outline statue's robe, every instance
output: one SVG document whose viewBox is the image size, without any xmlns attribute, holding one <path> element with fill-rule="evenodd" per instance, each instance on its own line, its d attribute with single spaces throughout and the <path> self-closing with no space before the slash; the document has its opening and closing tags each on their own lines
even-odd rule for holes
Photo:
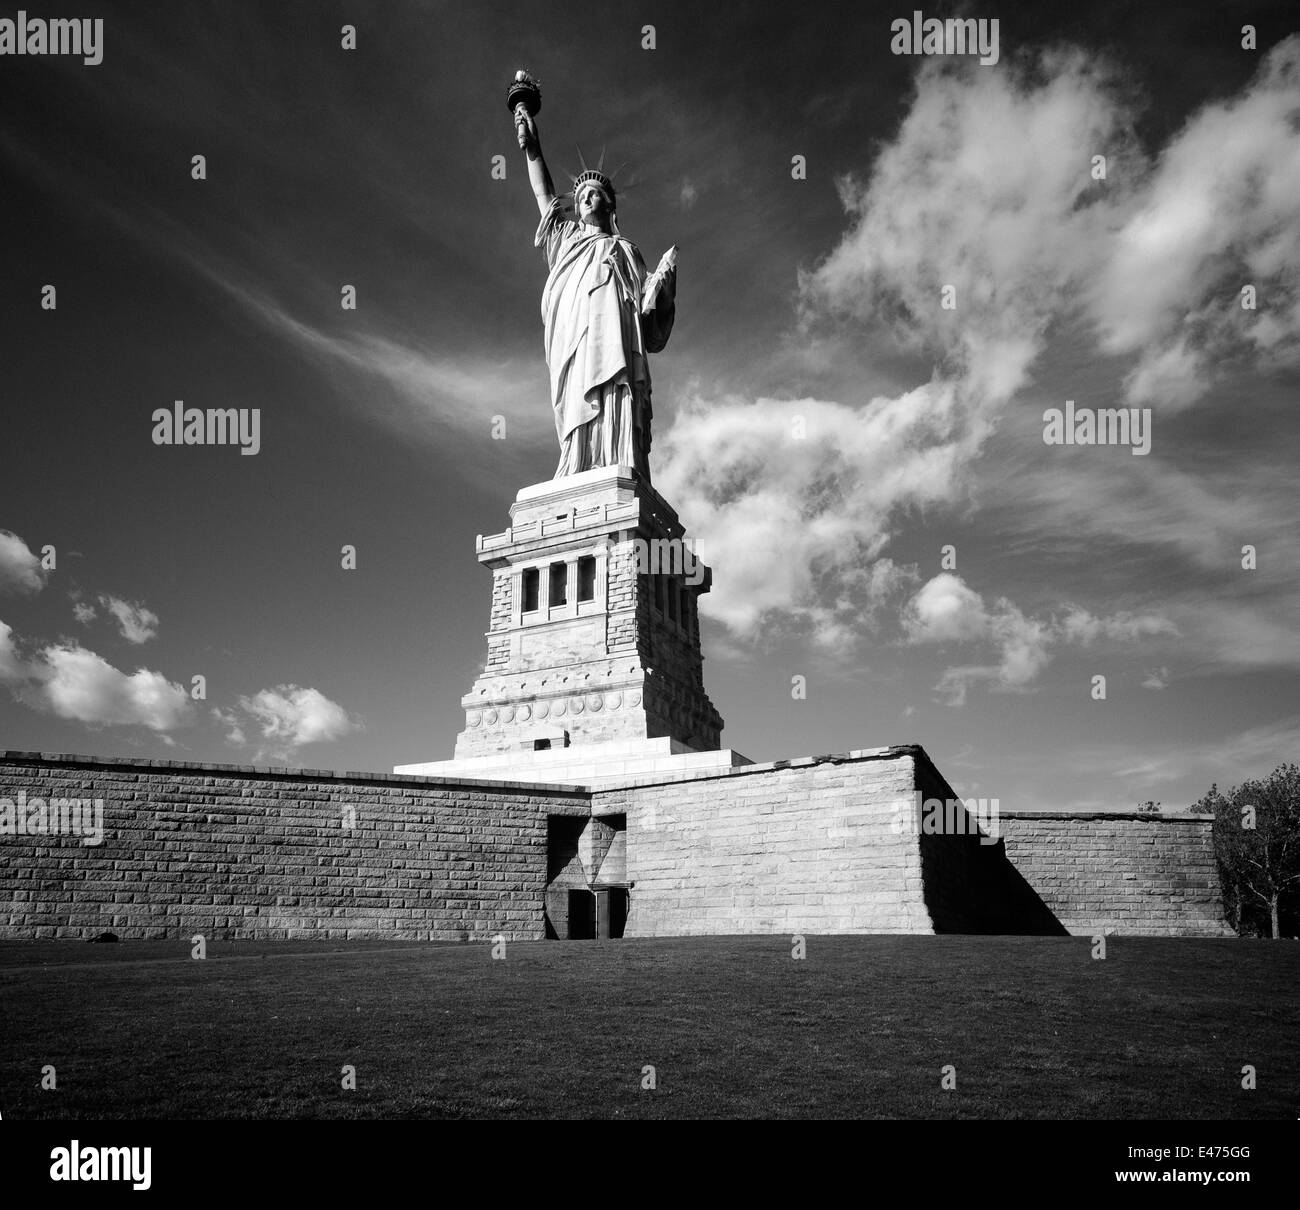
<svg viewBox="0 0 1300 1210">
<path fill-rule="evenodd" d="M 674 319 L 674 282 L 670 279 L 661 284 L 655 304 L 643 315 L 642 302 L 647 280 L 646 266 L 636 246 L 624 238 L 566 218 L 558 197 L 543 215 L 534 242 L 544 248 L 550 270 L 541 305 L 556 431 L 562 451 L 555 478 L 602 466 L 628 465 L 649 481 L 651 390 L 646 354 L 659 351 L 666 345 Z"/>
</svg>

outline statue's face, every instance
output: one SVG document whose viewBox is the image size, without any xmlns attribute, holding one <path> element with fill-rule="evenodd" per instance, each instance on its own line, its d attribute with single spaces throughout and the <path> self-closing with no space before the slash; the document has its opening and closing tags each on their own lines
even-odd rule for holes
<svg viewBox="0 0 1300 1210">
<path fill-rule="evenodd" d="M 612 210 L 605 192 L 598 185 L 590 184 L 582 187 L 578 193 L 577 202 L 578 217 L 581 222 L 595 226 L 606 232 L 610 232 L 610 217 Z"/>
</svg>

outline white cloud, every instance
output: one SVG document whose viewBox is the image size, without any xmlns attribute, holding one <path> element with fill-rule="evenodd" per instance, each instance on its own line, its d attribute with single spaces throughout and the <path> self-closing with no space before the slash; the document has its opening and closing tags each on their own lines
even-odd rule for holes
<svg viewBox="0 0 1300 1210">
<path fill-rule="evenodd" d="M 87 625 L 97 617 L 97 612 L 93 606 L 87 603 L 77 601 L 73 604 L 73 610 L 74 616 L 77 622 L 83 625 Z"/>
<path fill-rule="evenodd" d="M 11 683 L 21 680 L 25 674 L 25 669 L 16 649 L 13 639 L 13 630 L 5 623 L 0 620 L 0 683 Z"/>
<path fill-rule="evenodd" d="M 926 583 L 908 604 L 903 616 L 904 630 L 909 640 L 914 643 L 929 642 L 962 641 L 984 637 L 988 631 L 990 620 L 980 595 L 968 587 L 960 577 L 947 573 L 940 573 Z"/>
<path fill-rule="evenodd" d="M 1207 791 L 1212 780 L 1222 788 L 1250 779 L 1264 777 L 1282 762 L 1294 760 L 1300 741 L 1300 716 L 1290 716 L 1262 724 L 1218 740 L 1197 739 L 1159 744 L 1144 744 L 1140 752 L 1129 744 L 1092 745 L 1078 749 L 1068 760 L 1071 771 L 1092 777 L 1100 769 L 1111 770 L 1114 777 L 1123 780 L 1147 796 L 1195 778 L 1200 784 L 1194 795 Z"/>
<path fill-rule="evenodd" d="M 1263 365 L 1295 361 L 1300 349 L 1300 139 L 1296 113 L 1300 74 L 1300 36 L 1292 36 L 1269 51 L 1252 83 L 1239 96 L 1209 104 L 1193 116 L 1160 155 L 1127 219 L 1111 241 L 1103 270 L 1088 292 L 1104 352 L 1140 354 L 1126 384 L 1130 402 L 1184 406 L 1202 395 L 1212 383 L 1216 366 L 1234 355 L 1256 355 Z M 1246 284 L 1255 285 L 1259 296 L 1256 311 L 1242 309 L 1238 292 Z"/>
<path fill-rule="evenodd" d="M 1129 399 L 1172 409 L 1195 400 L 1213 380 L 1224 330 L 1260 364 L 1283 357 L 1300 325 L 1296 302 L 1300 263 L 1300 134 L 1285 117 L 1300 61 L 1300 36 L 1274 47 L 1253 85 L 1235 102 L 1206 106 L 1152 167 L 1130 134 L 1134 118 L 1115 74 L 1082 51 L 1051 51 L 1022 67 L 988 73 L 930 61 L 917 74 L 916 96 L 895 138 L 878 153 L 869 177 L 839 182 L 849 227 L 836 249 L 801 279 L 802 327 L 812 341 L 826 325 L 889 326 L 900 343 L 932 357 L 937 367 L 929 384 L 857 407 L 823 400 L 691 399 L 656 443 L 657 477 L 722 567 L 703 608 L 744 640 L 793 626 L 829 645 L 841 644 L 871 612 L 854 598 L 853 578 L 881 558 L 906 510 L 955 504 L 967 493 L 969 469 L 1009 401 L 1026 385 L 1054 327 L 1068 321 L 1105 351 L 1125 358 Z M 1003 612 L 1003 657 L 992 676 L 1011 684 L 1031 679 L 1043 659 L 1035 622 Z M 1268 285 L 1269 306 L 1243 320 L 1223 287 L 1229 263 L 1213 249 L 1229 250 Z M 1091 147 L 1108 155 L 1108 180 L 1099 183 L 1089 173 Z M 1216 226 L 1209 250 L 1186 245 L 1208 220 Z M 802 445 L 791 437 L 790 420 L 805 412 L 810 432 Z M 940 307 L 943 287 L 955 287 L 956 310 Z M 1105 623 L 1119 629 L 1143 623 L 1116 616 Z M 1067 641 L 1081 640 L 1087 626 L 1081 617 Z M 1218 182 L 1226 186 L 1208 202 L 1200 195 Z M 1208 161 L 1224 146 L 1226 167 Z"/>
<path fill-rule="evenodd" d="M 159 621 L 158 615 L 140 604 L 134 604 L 113 596 L 100 595 L 99 600 L 101 605 L 116 619 L 123 637 L 133 644 L 141 644 L 156 636 Z M 84 620 L 78 612 L 78 620 Z"/>
<path fill-rule="evenodd" d="M 1157 669 L 1149 670 L 1141 684 L 1142 688 L 1154 690 L 1162 690 L 1166 688 L 1169 682 L 1169 670 L 1167 666 L 1162 666 Z"/>
<path fill-rule="evenodd" d="M 27 546 L 23 539 L 8 530 L 0 530 L 0 590 L 22 594 L 36 594 L 43 588 L 48 575 L 40 564 L 40 560 Z"/>
<path fill-rule="evenodd" d="M 161 673 L 142 668 L 129 675 L 121 672 L 97 654 L 72 641 L 45 646 L 28 661 L 19 656 L 11 628 L 0 621 L 0 683 L 6 684 L 17 699 L 33 708 L 92 725 L 142 725 L 160 734 L 190 723 L 193 705 L 185 688 L 166 679 Z"/>
<path fill-rule="evenodd" d="M 95 653 L 70 642 L 44 648 L 26 670 L 30 681 L 19 693 L 28 703 L 64 718 L 96 725 L 142 725 L 156 732 L 170 731 L 191 721 L 192 705 L 188 694 L 180 685 L 168 681 L 161 673 L 142 668 L 127 676 Z"/>
<path fill-rule="evenodd" d="M 1148 614 L 1138 615 L 1125 611 L 1106 617 L 1096 617 L 1078 607 L 1071 607 L 1060 628 L 1062 637 L 1067 641 L 1088 645 L 1100 637 L 1118 640 L 1133 640 L 1145 635 L 1169 634 L 1175 635 L 1179 632 L 1173 623 L 1164 617 Z"/>
<path fill-rule="evenodd" d="M 283 758 L 291 750 L 306 744 L 336 740 L 360 728 L 360 723 L 350 717 L 342 707 L 314 689 L 285 684 L 272 689 L 263 689 L 251 697 L 241 696 L 238 704 L 260 730 L 268 751 Z M 242 742 L 243 733 L 233 717 L 218 716 L 233 729 L 228 737 L 232 743 Z"/>
<path fill-rule="evenodd" d="M 991 607 L 958 576 L 944 571 L 931 579 L 903 607 L 901 619 L 904 637 L 910 644 L 980 643 L 997 647 L 997 663 L 948 667 L 935 688 L 949 706 L 964 705 L 970 685 L 982 681 L 1002 690 L 1021 690 L 1032 684 L 1052 658 L 1050 647 L 1062 643 L 1088 645 L 1100 638 L 1116 641 L 1133 641 L 1144 635 L 1178 634 L 1172 623 L 1157 615 L 1122 612 L 1099 618 L 1071 605 L 1063 620 L 1030 618 L 1009 600 L 1000 597 Z"/>
<path fill-rule="evenodd" d="M 674 424 L 656 444 L 656 485 L 701 534 L 699 553 L 716 572 L 714 592 L 702 598 L 702 608 L 743 638 L 756 639 L 767 629 L 801 629 L 825 647 L 850 642 L 870 625 L 874 611 L 915 576 L 879 554 L 890 534 L 889 515 L 901 502 L 921 506 L 954 497 L 959 456 L 956 442 L 942 439 L 953 407 L 951 387 L 931 383 L 897 399 L 878 398 L 860 409 L 811 399 L 691 401 L 678 413 Z"/>
<path fill-rule="evenodd" d="M 803 283 L 805 304 L 814 317 L 822 309 L 875 323 L 888 321 L 899 341 L 937 352 L 969 387 L 968 404 L 979 408 L 1004 402 L 1021 386 L 1044 341 L 1046 329 L 1072 296 L 1073 283 L 1092 270 L 1092 257 L 1111 220 L 1103 188 L 1090 179 L 1080 148 L 1105 147 L 1113 155 L 1127 149 L 1126 120 L 1109 78 L 1098 62 L 1077 51 L 1044 54 L 1039 84 L 1026 71 L 954 71 L 932 60 L 917 74 L 917 94 L 896 138 L 879 153 L 869 180 L 845 179 L 839 188 L 852 225 L 838 247 Z M 941 290 L 955 287 L 955 310 L 941 308 Z"/>
<path fill-rule="evenodd" d="M 214 707 L 211 713 L 217 721 L 228 728 L 226 739 L 228 743 L 237 746 L 243 746 L 246 742 L 246 734 L 237 716 L 234 711 L 226 711 Z"/>
<path fill-rule="evenodd" d="M 933 350 L 960 367 L 977 403 L 1004 400 L 1023 383 L 1053 321 L 1080 312 L 1092 322 L 1101 352 L 1136 357 L 1125 382 L 1130 403 L 1176 408 L 1200 398 L 1234 356 L 1265 366 L 1295 362 L 1300 346 L 1300 127 L 1294 120 L 1300 73 L 1300 35 L 1274 46 L 1243 93 L 1196 111 L 1151 165 L 1130 135 L 1134 116 L 1106 64 L 1077 50 L 1047 51 L 1029 68 L 988 73 L 932 60 L 918 73 L 916 98 L 895 139 L 878 155 L 869 181 L 841 181 L 841 197 L 853 223 L 840 245 L 804 282 L 806 305 L 872 321 L 889 320 L 900 339 Z M 1108 178 L 1095 182 L 1089 173 L 1091 149 L 1105 149 Z M 1260 293 L 1256 311 L 1242 310 L 1238 291 L 1249 283 Z M 955 286 L 956 309 L 940 309 L 940 290 Z"/>
<path fill-rule="evenodd" d="M 969 684 L 978 680 L 991 681 L 1006 689 L 1026 687 L 1051 660 L 1047 648 L 1054 638 L 1051 625 L 1028 618 L 1007 599 L 999 599 L 991 610 L 985 606 L 983 599 L 958 576 L 944 572 L 929 580 L 904 607 L 901 618 L 905 639 L 912 644 L 935 643 L 991 642 L 999 646 L 1000 658 L 996 665 L 948 668 L 936 688 L 951 705 L 963 705 Z"/>
</svg>

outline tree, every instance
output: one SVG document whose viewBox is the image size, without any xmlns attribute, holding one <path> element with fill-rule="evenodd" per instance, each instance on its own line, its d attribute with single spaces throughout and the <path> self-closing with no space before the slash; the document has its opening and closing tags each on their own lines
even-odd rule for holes
<svg viewBox="0 0 1300 1210">
<path fill-rule="evenodd" d="M 1161 803 L 1150 800 L 1148 800 L 1138 805 L 1137 810 L 1139 814 L 1157 815 L 1160 811 Z"/>
<path fill-rule="evenodd" d="M 1247 780 L 1224 795 L 1214 786 L 1191 810 L 1213 815 L 1213 843 L 1223 889 L 1225 910 L 1237 932 L 1263 930 L 1265 917 L 1270 937 L 1280 938 L 1283 914 L 1294 914 L 1300 894 L 1300 769 L 1294 764 L 1282 764 L 1264 780 Z"/>
</svg>

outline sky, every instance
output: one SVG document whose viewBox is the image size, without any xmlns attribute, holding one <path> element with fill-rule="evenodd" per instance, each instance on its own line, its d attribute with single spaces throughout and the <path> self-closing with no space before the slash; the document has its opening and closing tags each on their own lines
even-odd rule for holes
<svg viewBox="0 0 1300 1210">
<path fill-rule="evenodd" d="M 669 346 L 654 358 L 653 475 L 715 573 L 701 610 L 706 689 L 726 721 L 723 742 L 757 761 L 919 742 L 960 794 L 998 799 L 1001 810 L 1183 810 L 1209 789 L 1264 775 L 1300 752 L 1300 502 L 1300 38 L 1284 4 L 998 6 L 998 57 L 899 54 L 893 22 L 915 11 L 870 3 L 282 3 L 28 3 L 28 17 L 102 17 L 102 59 L 0 55 L 0 415 L 0 748 L 359 771 L 448 758 L 485 651 L 491 575 L 475 559 L 475 536 L 503 531 L 517 490 L 550 477 L 557 460 L 538 305 L 547 270 L 533 239 L 537 216 L 504 94 L 519 67 L 541 79 L 540 140 L 558 183 L 605 150 L 618 190 L 620 228 L 650 263 L 679 245 L 677 321 Z M 154 411 L 184 406 L 258 410 L 259 447 L 155 444 Z M 1135 427 L 1127 444 L 1049 444 L 1047 415 L 1123 408 Z M 950 5 L 924 8 L 924 18 L 986 15 Z"/>
</svg>

